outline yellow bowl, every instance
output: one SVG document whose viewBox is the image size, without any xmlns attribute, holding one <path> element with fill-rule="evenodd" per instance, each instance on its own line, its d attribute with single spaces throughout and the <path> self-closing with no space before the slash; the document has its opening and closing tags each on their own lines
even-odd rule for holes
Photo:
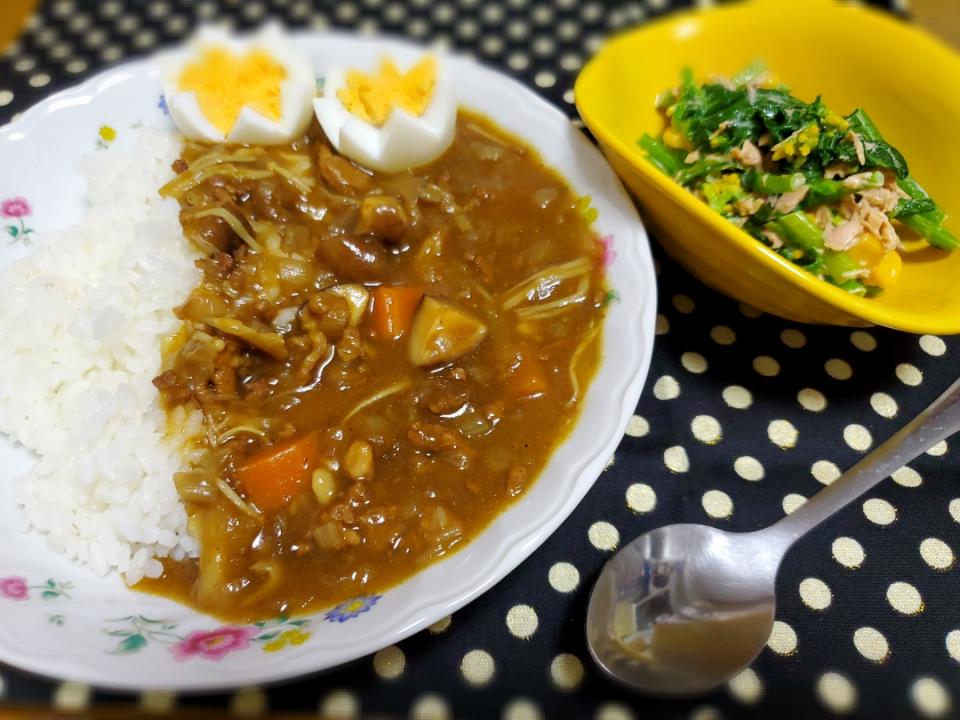
<svg viewBox="0 0 960 720">
<path fill-rule="evenodd" d="M 928 34 L 875 10 L 821 0 L 787 4 L 777 0 L 757 1 L 675 15 L 614 38 L 588 63 L 574 85 L 577 108 L 617 172 L 642 203 L 668 253 L 710 286 L 769 313 L 802 322 L 847 325 L 877 324 L 917 333 L 960 334 L 960 252 L 939 251 L 918 240 L 905 242 L 901 282 L 875 299 L 855 297 L 798 268 L 716 214 L 649 163 L 636 143 L 643 133 L 658 134 L 664 126 L 653 102 L 660 91 L 677 85 L 681 68 L 691 67 L 698 79 L 710 74 L 731 75 L 759 58 L 801 98 L 811 100 L 819 93 L 827 104 L 844 114 L 863 106 L 889 141 L 904 152 L 912 172 L 950 216 L 945 226 L 960 236 L 960 152 L 957 148 L 960 101 L 960 56 Z"/>
</svg>

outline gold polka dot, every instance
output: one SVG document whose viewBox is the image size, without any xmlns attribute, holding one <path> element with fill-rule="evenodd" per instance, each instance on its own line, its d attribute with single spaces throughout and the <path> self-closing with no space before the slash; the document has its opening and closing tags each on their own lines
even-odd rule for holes
<svg viewBox="0 0 960 720">
<path fill-rule="evenodd" d="M 861 627 L 854 632 L 853 640 L 855 648 L 865 658 L 876 663 L 882 663 L 887 659 L 890 653 L 889 649 L 889 645 L 884 635 L 874 628 L 870 627 Z"/>
<path fill-rule="evenodd" d="M 715 444 L 721 440 L 722 436 L 722 429 L 719 422 L 713 417 L 708 415 L 698 415 L 693 420 L 691 424 L 691 429 L 694 436 L 697 440 L 706 444 Z"/>
<path fill-rule="evenodd" d="M 736 409 L 747 409 L 752 403 L 752 395 L 749 390 L 741 386 L 735 385 L 727 386 L 723 391 L 722 396 L 727 405 Z"/>
<path fill-rule="evenodd" d="M 701 374 L 707 370 L 708 364 L 703 355 L 695 352 L 685 352 L 681 357 L 681 362 L 684 368 L 688 371 L 695 374 Z"/>
<path fill-rule="evenodd" d="M 808 500 L 805 496 L 795 493 L 791 493 L 784 497 L 782 503 L 782 507 L 785 514 L 791 514 Z"/>
<path fill-rule="evenodd" d="M 468 683 L 475 686 L 480 686 L 485 685 L 490 682 L 495 672 L 495 664 L 492 656 L 486 651 L 477 649 L 467 653 L 462 660 L 461 665 L 461 672 Z"/>
<path fill-rule="evenodd" d="M 28 83 L 31 87 L 38 88 L 44 87 L 50 83 L 51 79 L 50 75 L 46 73 L 39 73 L 29 77 Z"/>
<path fill-rule="evenodd" d="M 920 337 L 919 344 L 923 351 L 932 356 L 943 356 L 946 352 L 946 343 L 939 337 L 931 335 L 925 335 Z"/>
<path fill-rule="evenodd" d="M 733 344 L 736 340 L 736 335 L 734 331 L 727 326 L 719 325 L 711 329 L 710 335 L 712 340 L 718 344 L 726 346 Z"/>
<path fill-rule="evenodd" d="M 664 462 L 667 468 L 673 472 L 678 473 L 684 473 L 690 470 L 690 462 L 686 450 L 681 446 L 674 446 L 664 450 Z"/>
<path fill-rule="evenodd" d="M 836 358 L 830 358 L 825 364 L 825 369 L 828 375 L 833 378 L 839 380 L 847 380 L 851 378 L 853 373 L 850 364 L 843 360 Z"/>
<path fill-rule="evenodd" d="M 926 454 L 936 457 L 942 456 L 946 453 L 948 449 L 948 445 L 945 440 L 936 444 L 926 451 Z"/>
<path fill-rule="evenodd" d="M 870 352 L 876 349 L 877 345 L 877 342 L 871 334 L 865 331 L 859 330 L 853 332 L 850 337 L 851 343 L 859 350 L 866 352 Z"/>
<path fill-rule="evenodd" d="M 432 634 L 440 634 L 446 632 L 452 624 L 452 616 L 446 616 L 437 621 L 429 626 L 428 629 Z"/>
<path fill-rule="evenodd" d="M 325 697 L 320 706 L 319 711 L 322 716 L 331 720 L 354 720 L 359 716 L 360 704 L 358 699 L 355 694 L 347 690 L 334 690 Z"/>
<path fill-rule="evenodd" d="M 240 688 L 232 697 L 230 703 L 230 714 L 235 716 L 246 717 L 253 717 L 260 716 L 265 714 L 268 706 L 268 698 L 265 692 L 260 688 L 254 687 Z"/>
<path fill-rule="evenodd" d="M 956 522 L 960 523 L 960 498 L 952 499 L 949 504 L 948 508 L 951 515 Z"/>
<path fill-rule="evenodd" d="M 891 584 L 887 590 L 887 598 L 889 603 L 896 611 L 906 615 L 915 615 L 923 612 L 925 606 L 918 590 L 912 585 L 905 582 L 898 581 Z"/>
<path fill-rule="evenodd" d="M 764 469 L 761 463 L 751 456 L 741 456 L 736 459 L 734 463 L 735 472 L 743 479 L 751 481 L 758 481 L 764 478 Z"/>
<path fill-rule="evenodd" d="M 793 628 L 788 624 L 782 621 L 775 621 L 769 638 L 767 644 L 772 651 L 780 655 L 791 655 L 796 652 L 797 644 L 797 636 Z"/>
<path fill-rule="evenodd" d="M 756 372 L 762 376 L 767 377 L 773 377 L 779 374 L 780 370 L 780 366 L 777 360 L 769 356 L 758 356 L 753 361 L 753 367 Z"/>
<path fill-rule="evenodd" d="M 592 545 L 599 550 L 607 551 L 611 551 L 615 549 L 619 542 L 619 533 L 616 527 L 605 521 L 597 521 L 591 525 L 588 531 L 588 537 Z"/>
<path fill-rule="evenodd" d="M 632 437 L 642 437 L 648 434 L 650 429 L 648 421 L 644 418 L 638 415 L 633 415 L 628 422 L 626 430 L 626 434 Z"/>
<path fill-rule="evenodd" d="M 909 467 L 905 466 L 891 473 L 892 479 L 901 486 L 908 487 L 919 487 L 922 483 L 922 478 L 918 472 Z"/>
<path fill-rule="evenodd" d="M 421 697 L 415 702 L 411 708 L 410 716 L 411 720 L 449 720 L 452 716 L 450 708 L 446 701 L 440 696 L 433 694 L 428 694 Z"/>
<path fill-rule="evenodd" d="M 885 418 L 891 418 L 895 417 L 898 411 L 898 406 L 896 402 L 889 394 L 878 392 L 871 395 L 870 402 L 872 407 L 876 413 Z"/>
<path fill-rule="evenodd" d="M 374 669 L 377 675 L 381 678 L 389 680 L 395 679 L 401 676 L 404 672 L 406 660 L 403 652 L 398 646 L 390 646 L 379 651 L 374 655 L 373 662 Z"/>
<path fill-rule="evenodd" d="M 656 318 L 655 333 L 657 335 L 662 335 L 668 333 L 670 328 L 670 324 L 668 319 L 663 314 L 658 314 Z"/>
<path fill-rule="evenodd" d="M 923 379 L 923 375 L 921 371 L 913 365 L 908 363 L 901 363 L 896 368 L 896 376 L 900 381 L 909 386 L 916 386 L 920 385 Z"/>
<path fill-rule="evenodd" d="M 781 332 L 780 337 L 783 344 L 792 349 L 798 349 L 804 347 L 807 341 L 805 336 L 801 331 L 794 329 L 787 329 Z"/>
<path fill-rule="evenodd" d="M 718 490 L 708 490 L 702 497 L 702 504 L 704 509 L 709 516 L 716 519 L 728 518 L 732 515 L 733 509 L 733 502 L 729 495 L 722 491 Z"/>
<path fill-rule="evenodd" d="M 897 512 L 895 507 L 887 501 L 879 498 L 873 498 L 866 500 L 863 504 L 863 511 L 868 520 L 876 524 L 885 526 L 894 522 L 897 517 Z"/>
<path fill-rule="evenodd" d="M 844 429 L 843 436 L 845 441 L 851 448 L 860 452 L 866 452 L 872 444 L 872 437 L 869 431 L 862 425 L 855 423 L 847 425 Z"/>
<path fill-rule="evenodd" d="M 723 716 L 719 709 L 711 706 L 700 706 L 695 708 L 689 717 L 689 720 L 723 720 Z"/>
<path fill-rule="evenodd" d="M 688 314 L 693 312 L 696 306 L 693 300 L 685 295 L 680 294 L 673 296 L 672 303 L 675 309 L 682 314 Z"/>
<path fill-rule="evenodd" d="M 558 592 L 567 593 L 573 591 L 579 584 L 580 579 L 579 572 L 575 566 L 566 562 L 558 562 L 552 565 L 548 573 L 548 580 L 552 588 Z"/>
<path fill-rule="evenodd" d="M 668 375 L 666 375 L 659 378 L 654 385 L 653 392 L 654 396 L 659 400 L 671 400 L 677 398 L 680 394 L 680 387 L 676 379 Z"/>
<path fill-rule="evenodd" d="M 539 623 L 536 611 L 531 606 L 524 604 L 513 606 L 506 615 L 506 624 L 510 632 L 516 637 L 523 639 L 530 638 L 536 631 Z"/>
<path fill-rule="evenodd" d="M 818 390 L 810 388 L 804 388 L 799 392 L 797 397 L 798 401 L 803 408 L 812 412 L 819 412 L 825 409 L 827 405 L 826 397 Z"/>
<path fill-rule="evenodd" d="M 865 553 L 859 542 L 852 538 L 846 537 L 840 537 L 835 539 L 832 545 L 832 553 L 833 557 L 837 562 L 846 567 L 852 569 L 857 569 L 862 566 L 865 559 Z"/>
<path fill-rule="evenodd" d="M 139 708 L 145 712 L 159 714 L 172 712 L 176 706 L 177 696 L 175 692 L 168 690 L 146 690 L 141 693 L 139 697 L 138 704 Z"/>
<path fill-rule="evenodd" d="M 814 463 L 811 467 L 811 473 L 816 480 L 824 485 L 828 485 L 840 477 L 841 472 L 837 465 L 830 461 L 825 460 L 821 460 Z"/>
<path fill-rule="evenodd" d="M 553 683 L 559 690 L 568 691 L 574 690 L 581 683 L 584 673 L 584 669 L 581 661 L 574 655 L 567 653 L 561 653 L 554 658 L 550 666 L 550 678 Z"/>
<path fill-rule="evenodd" d="M 4 89 L 0 91 L 0 107 L 8 106 L 14 99 L 14 94 L 10 90 Z"/>
<path fill-rule="evenodd" d="M 643 483 L 634 483 L 629 486 L 626 493 L 626 499 L 628 507 L 633 511 L 639 513 L 648 513 L 655 509 L 657 500 L 656 494 L 652 487 Z"/>
<path fill-rule="evenodd" d="M 922 558 L 931 568 L 941 571 L 948 570 L 953 566 L 954 560 L 954 555 L 952 549 L 943 541 L 937 538 L 930 537 L 923 540 L 920 545 L 920 553 Z"/>
<path fill-rule="evenodd" d="M 793 424 L 786 420 L 782 419 L 778 419 L 771 422 L 768 426 L 768 437 L 774 444 L 784 449 L 789 449 L 795 447 L 798 439 L 799 432 Z"/>
<path fill-rule="evenodd" d="M 947 635 L 945 639 L 945 643 L 949 656 L 956 661 L 960 662 L 960 630 L 952 630 Z"/>
<path fill-rule="evenodd" d="M 90 703 L 91 693 L 91 689 L 88 685 L 76 682 L 65 682 L 57 687 L 52 699 L 52 704 L 59 710 L 77 711 L 86 708 Z"/>
<path fill-rule="evenodd" d="M 920 714 L 928 718 L 939 718 L 947 716 L 952 708 L 952 701 L 946 688 L 938 681 L 931 677 L 922 677 L 915 681 L 911 687 L 910 692 L 911 700 Z"/>
<path fill-rule="evenodd" d="M 511 701 L 505 708 L 501 720 L 543 720 L 543 716 L 538 706 L 528 699 L 521 698 Z"/>
<path fill-rule="evenodd" d="M 854 710 L 857 703 L 857 691 L 851 682 L 843 675 L 833 672 L 827 672 L 820 677 L 817 683 L 817 695 L 821 702 L 832 712 L 838 714 L 845 714 Z"/>
<path fill-rule="evenodd" d="M 758 309 L 748 304 L 744 303 L 740 303 L 738 307 L 741 314 L 748 318 L 755 319 L 761 317 L 763 313 Z"/>
<path fill-rule="evenodd" d="M 610 702 L 599 707 L 595 716 L 595 720 L 635 720 L 635 716 L 633 712 L 623 704 Z"/>
<path fill-rule="evenodd" d="M 814 610 L 824 610 L 830 606 L 832 602 L 832 593 L 829 587 L 822 580 L 813 577 L 809 577 L 800 582 L 799 591 L 803 603 L 808 607 Z"/>
<path fill-rule="evenodd" d="M 764 690 L 762 682 L 755 672 L 750 668 L 746 668 L 727 682 L 727 687 L 731 695 L 741 703 L 750 705 L 758 703 L 763 695 Z"/>
</svg>

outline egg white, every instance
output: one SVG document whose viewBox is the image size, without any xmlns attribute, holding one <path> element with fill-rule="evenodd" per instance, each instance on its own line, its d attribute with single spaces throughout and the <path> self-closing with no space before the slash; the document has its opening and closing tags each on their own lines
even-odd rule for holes
<svg viewBox="0 0 960 720">
<path fill-rule="evenodd" d="M 314 99 L 313 106 L 316 117 L 332 145 L 341 153 L 364 166 L 381 172 L 394 173 L 429 163 L 448 149 L 454 138 L 457 112 L 457 103 L 452 84 L 445 72 L 442 64 L 438 61 L 436 82 L 433 95 L 423 115 L 417 116 L 395 107 L 382 127 L 371 124 L 347 110 L 337 96 L 337 92 L 345 86 L 347 70 L 341 67 L 330 68 L 324 75 L 323 95 Z"/>
<path fill-rule="evenodd" d="M 165 97 L 171 116 L 181 133 L 188 138 L 216 143 L 238 143 L 272 145 L 288 142 L 305 131 L 311 119 L 311 101 L 315 94 L 316 78 L 312 63 L 307 57 L 293 50 L 289 39 L 277 24 L 269 24 L 258 33 L 245 37 L 237 37 L 217 28 L 203 28 L 182 48 L 162 55 L 160 59 Z M 279 120 L 271 120 L 249 106 L 243 108 L 229 133 L 225 134 L 215 127 L 202 113 L 195 93 L 178 90 L 179 80 L 186 66 L 200 57 L 205 50 L 212 47 L 224 47 L 236 54 L 244 54 L 256 49 L 261 49 L 286 70 L 287 78 L 281 83 L 280 116 Z"/>
</svg>

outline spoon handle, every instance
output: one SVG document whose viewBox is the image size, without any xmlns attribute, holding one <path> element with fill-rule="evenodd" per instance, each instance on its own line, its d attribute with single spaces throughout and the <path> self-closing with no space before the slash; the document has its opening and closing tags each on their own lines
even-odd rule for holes
<svg viewBox="0 0 960 720">
<path fill-rule="evenodd" d="M 910 422 L 832 483 L 793 512 L 762 532 L 785 552 L 794 542 L 825 520 L 915 458 L 960 429 L 960 380 L 957 380 L 927 408 Z"/>
</svg>

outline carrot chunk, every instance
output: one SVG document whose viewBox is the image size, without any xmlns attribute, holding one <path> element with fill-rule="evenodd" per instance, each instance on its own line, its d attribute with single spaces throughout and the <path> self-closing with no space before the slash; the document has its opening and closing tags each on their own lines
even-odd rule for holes
<svg viewBox="0 0 960 720">
<path fill-rule="evenodd" d="M 236 471 L 235 476 L 247 498 L 264 513 L 271 513 L 284 507 L 296 497 L 310 488 L 311 475 L 320 455 L 319 436 L 315 431 L 267 448 L 252 457 Z"/>
<path fill-rule="evenodd" d="M 382 338 L 395 340 L 400 338 L 410 330 L 413 318 L 424 292 L 416 288 L 405 286 L 380 286 L 373 291 L 373 301 L 372 316 L 375 330 Z"/>
</svg>

